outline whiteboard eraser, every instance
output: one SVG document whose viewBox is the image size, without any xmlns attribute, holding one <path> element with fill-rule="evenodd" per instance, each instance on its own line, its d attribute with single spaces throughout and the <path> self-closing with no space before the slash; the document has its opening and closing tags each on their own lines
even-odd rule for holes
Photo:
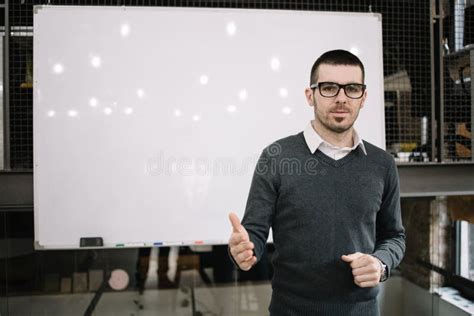
<svg viewBox="0 0 474 316">
<path fill-rule="evenodd" d="M 103 245 L 103 241 L 102 237 L 81 237 L 80 240 L 80 247 L 102 247 Z"/>
</svg>

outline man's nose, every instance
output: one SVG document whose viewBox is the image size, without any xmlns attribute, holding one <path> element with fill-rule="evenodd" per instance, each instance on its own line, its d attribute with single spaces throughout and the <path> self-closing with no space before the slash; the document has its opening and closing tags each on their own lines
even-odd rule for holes
<svg viewBox="0 0 474 316">
<path fill-rule="evenodd" d="M 347 97 L 343 88 L 341 87 L 338 92 L 336 96 L 336 102 L 341 103 L 345 103 L 347 101 Z"/>
</svg>

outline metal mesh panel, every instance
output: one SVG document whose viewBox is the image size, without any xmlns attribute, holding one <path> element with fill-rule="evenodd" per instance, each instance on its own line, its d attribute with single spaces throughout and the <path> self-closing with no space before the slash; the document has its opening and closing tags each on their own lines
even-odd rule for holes
<svg viewBox="0 0 474 316">
<path fill-rule="evenodd" d="M 33 149 L 32 142 L 33 131 L 32 126 L 32 105 L 33 101 L 32 94 L 32 38 L 28 37 L 12 36 L 10 42 L 10 137 L 11 163 L 12 169 L 24 169 L 32 168 Z"/>
<path fill-rule="evenodd" d="M 359 12 L 373 12 L 382 13 L 385 89 L 385 105 L 386 115 L 386 142 L 387 150 L 393 153 L 399 161 L 406 162 L 425 161 L 431 158 L 431 86 L 430 1 L 361 0 L 313 1 L 271 1 L 249 0 L 237 1 L 141 0 L 58 0 L 29 1 L 25 0 L 11 5 L 10 12 L 11 25 L 24 34 L 31 30 L 32 22 L 33 5 L 50 3 L 52 5 L 100 5 L 205 7 L 301 10 Z M 32 97 L 31 88 L 19 88 L 28 76 L 28 61 L 31 55 L 31 36 L 22 39 L 12 38 L 10 68 L 11 74 L 11 160 L 12 168 L 32 168 Z M 319 31 L 315 30 L 315 42 Z"/>
<path fill-rule="evenodd" d="M 451 161 L 473 160 L 474 155 L 472 150 L 473 140 L 472 128 L 473 91 L 474 87 L 471 80 L 474 73 L 474 69 L 472 65 L 474 61 L 474 1 L 450 1 L 444 7 L 443 51 L 444 55 L 443 59 L 444 65 L 443 70 L 444 78 L 443 82 L 444 92 L 444 123 L 443 130 L 445 134 L 444 151 L 444 160 Z"/>
<path fill-rule="evenodd" d="M 383 15 L 384 74 L 385 92 L 386 136 L 387 149 L 398 156 L 398 161 L 405 162 L 425 161 L 430 158 L 431 146 L 430 126 L 431 120 L 431 72 L 430 25 L 430 8 L 429 1 L 382 1 L 380 9 Z"/>
</svg>

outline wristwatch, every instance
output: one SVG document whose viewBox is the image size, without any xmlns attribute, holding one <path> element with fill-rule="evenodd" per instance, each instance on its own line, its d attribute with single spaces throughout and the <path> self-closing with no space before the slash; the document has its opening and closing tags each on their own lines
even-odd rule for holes
<svg viewBox="0 0 474 316">
<path fill-rule="evenodd" d="M 388 279 L 387 270 L 387 265 L 385 265 L 379 258 L 379 262 L 381 267 L 381 276 L 379 282 L 383 282 L 387 280 Z"/>
</svg>

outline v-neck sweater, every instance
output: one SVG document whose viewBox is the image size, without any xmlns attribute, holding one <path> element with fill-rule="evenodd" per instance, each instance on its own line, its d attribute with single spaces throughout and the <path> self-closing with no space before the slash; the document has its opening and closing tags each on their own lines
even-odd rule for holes
<svg viewBox="0 0 474 316">
<path fill-rule="evenodd" d="M 377 315 L 378 311 L 375 299 L 379 291 L 378 287 L 360 288 L 354 282 L 351 266 L 341 259 L 341 255 L 359 252 L 373 255 L 387 265 L 389 271 L 399 265 L 405 250 L 405 237 L 401 219 L 398 177 L 396 166 L 392 157 L 380 148 L 364 141 L 367 156 L 359 146 L 342 159 L 335 160 L 318 151 L 312 154 L 305 142 L 303 132 L 277 141 L 266 148 L 259 159 L 252 181 L 244 217 L 242 222 L 255 246 L 254 252 L 259 261 L 267 240 L 270 227 L 272 228 L 275 251 L 272 258 L 274 273 L 272 281 L 273 290 L 270 311 L 272 315 Z"/>
</svg>

